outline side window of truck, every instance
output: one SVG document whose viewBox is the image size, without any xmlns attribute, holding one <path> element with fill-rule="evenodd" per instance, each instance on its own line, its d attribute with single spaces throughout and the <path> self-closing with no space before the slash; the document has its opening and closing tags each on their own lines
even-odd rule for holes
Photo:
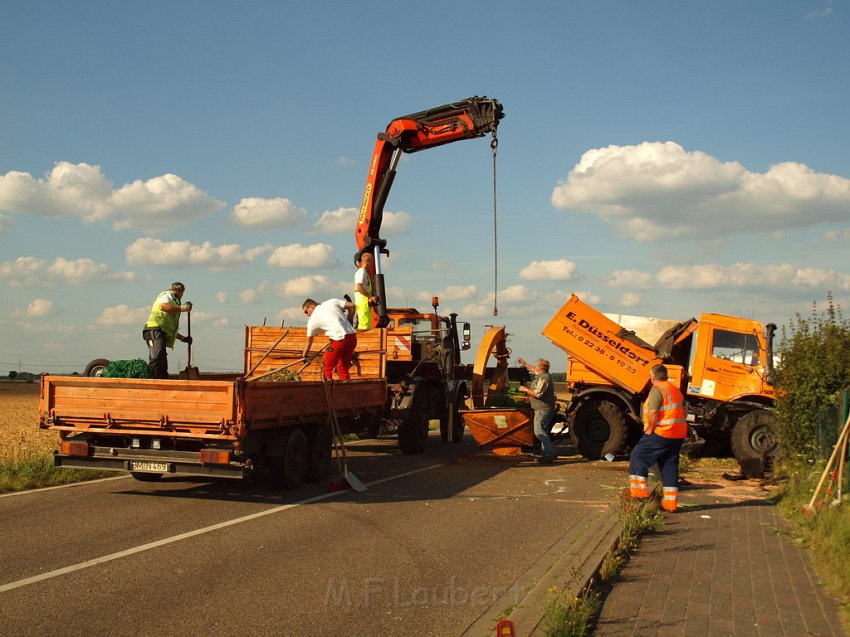
<svg viewBox="0 0 850 637">
<path fill-rule="evenodd" d="M 711 355 L 715 358 L 750 365 L 759 365 L 759 345 L 756 335 L 719 329 L 714 331 L 712 339 L 712 348 Z"/>
</svg>

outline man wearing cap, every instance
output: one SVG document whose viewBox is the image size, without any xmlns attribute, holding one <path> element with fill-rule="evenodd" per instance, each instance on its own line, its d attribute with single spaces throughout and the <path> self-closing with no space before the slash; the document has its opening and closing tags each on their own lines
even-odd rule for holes
<svg viewBox="0 0 850 637">
<path fill-rule="evenodd" d="M 184 337 L 178 332 L 180 313 L 192 311 L 192 302 L 181 303 L 186 287 L 180 282 L 174 282 L 169 289 L 161 292 L 153 303 L 149 317 L 143 329 L 143 337 L 149 348 L 148 378 L 163 379 L 169 379 L 166 348 L 173 348 L 176 339 L 191 345 L 191 336 Z"/>
<path fill-rule="evenodd" d="M 302 309 L 308 317 L 306 335 L 307 337 L 302 356 L 306 359 L 309 353 L 316 335 L 323 332 L 331 341 L 324 353 L 323 378 L 331 380 L 335 368 L 341 381 L 350 379 L 349 368 L 357 343 L 356 332 L 352 324 L 355 307 L 351 301 L 340 299 L 329 299 L 320 304 L 309 297 L 302 305 Z"/>
</svg>

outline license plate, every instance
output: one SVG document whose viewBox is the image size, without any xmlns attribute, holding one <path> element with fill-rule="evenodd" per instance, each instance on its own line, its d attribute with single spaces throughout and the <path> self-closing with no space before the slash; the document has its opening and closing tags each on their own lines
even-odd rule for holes
<svg viewBox="0 0 850 637">
<path fill-rule="evenodd" d="M 141 461 L 129 461 L 129 465 L 128 469 L 132 471 L 152 472 L 165 473 L 169 471 L 169 463 L 163 462 Z"/>
</svg>

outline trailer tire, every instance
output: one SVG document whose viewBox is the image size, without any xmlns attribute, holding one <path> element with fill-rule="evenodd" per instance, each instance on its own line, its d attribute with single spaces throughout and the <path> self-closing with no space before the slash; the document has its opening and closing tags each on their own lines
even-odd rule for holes
<svg viewBox="0 0 850 637">
<path fill-rule="evenodd" d="M 761 477 L 766 469 L 766 463 L 771 459 L 778 457 L 780 450 L 773 428 L 773 413 L 765 409 L 759 409 L 750 412 L 738 419 L 732 431 L 730 440 L 733 454 L 740 464 L 742 473 L 748 477 Z"/>
<path fill-rule="evenodd" d="M 319 482 L 327 479 L 329 475 L 332 461 L 332 456 L 333 438 L 330 426 L 326 424 L 315 429 L 309 441 L 309 466 L 306 478 L 308 482 Z"/>
<path fill-rule="evenodd" d="M 429 390 L 427 385 L 423 383 L 416 388 L 412 405 L 408 411 L 407 417 L 398 430 L 398 441 L 401 452 L 405 454 L 420 454 L 424 452 L 428 437 L 428 433 L 431 410 Z"/>
<path fill-rule="evenodd" d="M 87 364 L 82 375 L 88 377 L 101 377 L 110 363 L 109 359 L 99 358 L 98 359 L 94 359 Z"/>
<path fill-rule="evenodd" d="M 628 432 L 625 415 L 613 402 L 605 400 L 589 400 L 582 404 L 573 415 L 570 431 L 571 441 L 581 455 L 588 459 L 597 460 L 608 454 L 616 454 L 624 448 L 627 442 Z"/>
<path fill-rule="evenodd" d="M 157 482 L 161 480 L 164 475 L 156 473 L 138 472 L 130 472 L 130 474 L 135 480 L 145 482 Z"/>
<path fill-rule="evenodd" d="M 296 489 L 302 484 L 306 476 L 310 461 L 309 446 L 304 432 L 299 428 L 294 428 L 290 433 L 286 443 L 286 447 L 283 458 L 283 486 L 288 489 Z"/>
</svg>

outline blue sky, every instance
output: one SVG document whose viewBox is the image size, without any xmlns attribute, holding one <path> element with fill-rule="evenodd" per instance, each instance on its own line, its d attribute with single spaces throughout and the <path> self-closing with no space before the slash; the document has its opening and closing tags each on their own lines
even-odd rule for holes
<svg viewBox="0 0 850 637">
<path fill-rule="evenodd" d="M 432 295 L 472 324 L 475 345 L 488 325 L 506 325 L 515 357 L 549 356 L 556 371 L 565 369 L 564 357 L 539 332 L 573 291 L 603 311 L 683 320 L 708 310 L 783 324 L 832 293 L 845 310 L 850 304 L 850 118 L 850 7 L 846 1 L 578 2 L 80 2 L 6 0 L 0 13 L 0 371 L 80 371 L 89 359 L 146 357 L 140 329 L 156 294 L 175 280 L 184 281 L 193 309 L 193 363 L 207 371 L 241 370 L 244 324 L 303 324 L 302 299 L 339 297 L 353 288 L 354 210 L 360 203 L 375 135 L 399 116 L 474 95 L 498 99 L 504 106 L 497 161 L 498 281 L 494 274 L 492 155 L 487 138 L 463 141 L 404 157 L 386 207 L 384 229 L 391 255 L 383 261 L 390 305 L 428 307 Z M 172 371 L 185 365 L 185 345 L 171 356 Z M 493 289 L 498 289 L 498 317 L 493 317 Z"/>
</svg>

